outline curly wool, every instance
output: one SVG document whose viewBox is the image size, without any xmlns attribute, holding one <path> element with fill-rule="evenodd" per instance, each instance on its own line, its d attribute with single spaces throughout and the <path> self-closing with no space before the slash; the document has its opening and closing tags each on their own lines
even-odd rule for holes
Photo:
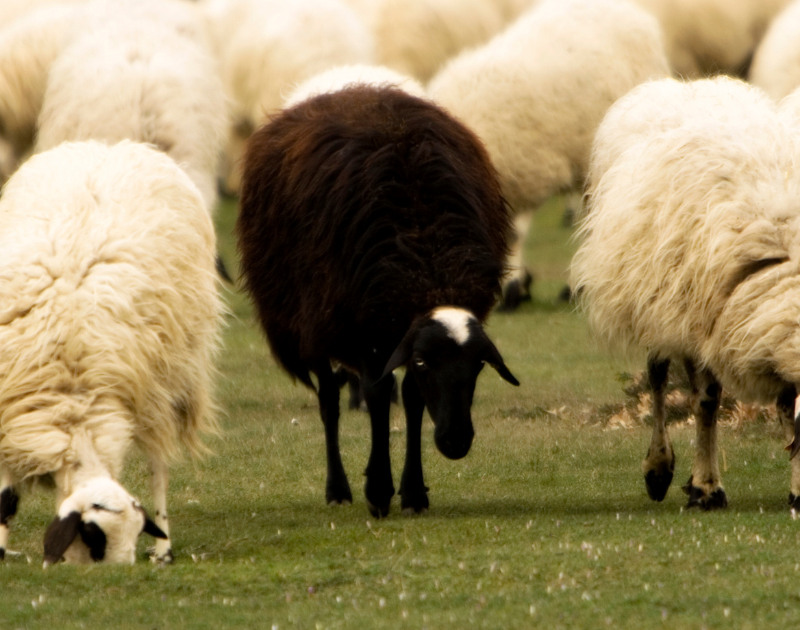
<svg viewBox="0 0 800 630">
<path fill-rule="evenodd" d="M 168 460 L 179 457 L 181 443 L 195 454 L 204 450 L 200 435 L 217 429 L 209 390 L 222 307 L 216 289 L 214 230 L 197 189 L 171 159 L 145 146 L 125 141 L 112 148 L 94 143 L 67 143 L 30 159 L 7 184 L 0 202 L 0 246 L 5 254 L 0 268 L 0 343 L 6 350 L 0 358 L 0 462 L 16 479 L 57 471 L 80 459 L 76 437 L 88 433 L 102 465 L 116 477 L 132 439 L 138 441 L 146 451 Z"/>
<path fill-rule="evenodd" d="M 789 351 L 778 344 L 789 319 L 800 320 L 800 312 L 787 307 L 794 298 L 776 298 L 780 278 L 791 278 L 796 272 L 796 231 L 800 214 L 800 186 L 792 175 L 799 156 L 792 130 L 765 94 L 739 81 L 719 79 L 683 84 L 667 99 L 661 83 L 647 84 L 618 104 L 635 119 L 646 110 L 651 120 L 660 120 L 649 133 L 628 134 L 625 116 L 612 116 L 602 124 L 600 138 L 617 132 L 630 138 L 630 144 L 609 166 L 597 147 L 596 162 L 606 164 L 604 174 L 590 174 L 591 186 L 587 194 L 588 213 L 577 235 L 583 241 L 572 262 L 572 283 L 580 291 L 592 328 L 611 346 L 642 346 L 662 356 L 689 357 L 710 368 L 723 384 L 743 399 L 772 400 L 785 382 L 799 382 L 777 363 Z"/>
</svg>

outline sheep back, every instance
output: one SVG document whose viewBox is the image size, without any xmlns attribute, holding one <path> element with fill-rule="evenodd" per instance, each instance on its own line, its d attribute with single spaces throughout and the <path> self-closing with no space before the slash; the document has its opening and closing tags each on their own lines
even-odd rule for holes
<svg viewBox="0 0 800 630">
<path fill-rule="evenodd" d="M 545 0 L 524 14 L 512 25 L 481 48 L 466 51 L 445 65 L 428 86 L 429 95 L 473 130 L 483 140 L 501 177 L 504 195 L 515 210 L 538 205 L 549 196 L 580 181 L 588 164 L 593 136 L 605 113 L 612 103 L 636 85 L 648 79 L 667 76 L 668 68 L 658 24 L 653 16 L 636 6 L 617 0 Z"/>
<path fill-rule="evenodd" d="M 170 158 L 143 145 L 125 142 L 111 148 L 93 143 L 67 143 L 30 159 L 7 183 L 0 204 L 0 245 L 4 253 L 0 271 L 0 343 L 5 350 L 0 358 L 0 462 L 18 478 L 57 470 L 78 460 L 71 446 L 75 433 L 88 432 L 105 467 L 117 475 L 131 438 L 167 460 L 178 456 L 181 442 L 192 452 L 203 451 L 199 434 L 216 428 L 209 391 L 221 309 L 216 287 L 214 230 L 197 189 Z"/>
<path fill-rule="evenodd" d="M 333 358 L 358 370 L 364 352 L 383 354 L 387 359 L 415 319 L 442 304 L 467 308 L 483 321 L 498 297 L 510 226 L 507 209 L 485 149 L 471 132 L 433 104 L 395 89 L 354 86 L 334 93 L 318 95 L 284 111 L 252 136 L 248 146 L 237 230 L 244 278 L 274 353 L 287 370 L 309 385 L 308 368 L 315 361 Z"/>
</svg>

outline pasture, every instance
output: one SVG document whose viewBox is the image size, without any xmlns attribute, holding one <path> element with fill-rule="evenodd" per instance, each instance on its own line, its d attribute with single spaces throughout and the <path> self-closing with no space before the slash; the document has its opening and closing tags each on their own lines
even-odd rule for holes
<svg viewBox="0 0 800 630">
<path fill-rule="evenodd" d="M 274 363 L 244 296 L 228 290 L 230 313 L 221 356 L 218 391 L 224 434 L 209 441 L 215 455 L 174 467 L 170 483 L 170 515 L 176 562 L 161 568 L 146 561 L 147 540 L 142 538 L 136 566 L 41 566 L 43 533 L 52 514 L 52 495 L 42 490 L 24 493 L 8 547 L 14 551 L 0 566 L 0 629 L 79 628 L 312 628 L 755 628 L 800 626 L 800 523 L 788 509 L 789 467 L 776 424 L 762 420 L 721 427 L 722 472 L 730 507 L 714 514 L 682 510 L 686 500 L 679 487 L 690 475 L 694 428 L 681 422 L 671 427 L 677 458 L 675 481 L 663 504 L 648 500 L 639 467 L 649 442 L 648 420 L 620 412 L 627 399 L 620 375 L 643 368 L 643 357 L 612 358 L 592 341 L 583 317 L 557 299 L 573 247 L 568 241 L 570 230 L 561 226 L 561 205 L 558 199 L 538 213 L 527 245 L 535 273 L 534 300 L 512 314 L 494 314 L 487 329 L 522 386 L 514 389 L 488 369 L 479 378 L 473 413 L 477 438 L 467 458 L 449 462 L 434 449 L 429 421 L 423 428 L 423 459 L 432 508 L 427 516 L 401 517 L 397 497 L 387 520 L 371 519 L 364 504 L 361 475 L 369 452 L 368 416 L 347 409 L 343 390 L 342 451 L 355 499 L 354 506 L 331 508 L 324 504 L 324 437 L 314 394 L 292 382 Z M 236 206 L 227 201 L 217 216 L 223 257 L 236 270 L 232 231 Z M 150 506 L 145 462 L 139 456 L 130 461 L 124 484 Z M 405 450 L 403 412 L 393 407 L 392 452 L 396 488 Z"/>
</svg>

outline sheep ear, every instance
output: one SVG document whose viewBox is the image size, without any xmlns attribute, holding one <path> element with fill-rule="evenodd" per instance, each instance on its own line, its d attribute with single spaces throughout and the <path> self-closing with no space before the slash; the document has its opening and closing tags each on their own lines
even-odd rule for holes
<svg viewBox="0 0 800 630">
<path fill-rule="evenodd" d="M 168 539 L 168 535 L 152 520 L 144 509 L 142 509 L 145 519 L 144 526 L 142 532 L 148 534 L 153 537 L 163 539 Z"/>
<path fill-rule="evenodd" d="M 399 367 L 403 366 L 410 360 L 413 349 L 414 334 L 409 331 L 392 354 L 388 361 L 381 378 L 385 378 L 389 374 Z"/>
<path fill-rule="evenodd" d="M 103 560 L 105 556 L 107 542 L 107 538 L 104 532 L 97 523 L 91 521 L 84 523 L 80 522 L 80 534 L 83 541 L 89 549 L 91 558 L 98 563 Z"/>
<path fill-rule="evenodd" d="M 519 382 L 510 371 L 505 364 L 503 359 L 496 347 L 487 336 L 486 341 L 486 347 L 483 356 L 483 360 L 485 361 L 495 369 L 503 379 L 515 386 L 520 386 Z"/>
<path fill-rule="evenodd" d="M 79 534 L 81 527 L 81 515 L 78 511 L 73 511 L 63 518 L 56 517 L 51 523 L 46 532 L 44 542 L 44 567 L 54 564 L 60 561 L 69 546 Z"/>
</svg>

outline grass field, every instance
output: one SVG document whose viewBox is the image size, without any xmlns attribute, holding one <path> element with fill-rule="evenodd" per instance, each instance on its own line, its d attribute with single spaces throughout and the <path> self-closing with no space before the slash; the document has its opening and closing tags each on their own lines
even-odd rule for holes
<svg viewBox="0 0 800 630">
<path fill-rule="evenodd" d="M 537 277 L 534 301 L 512 314 L 494 314 L 488 330 L 522 387 L 512 388 L 489 369 L 480 376 L 473 413 L 477 435 L 470 455 L 462 461 L 447 461 L 433 448 L 430 422 L 424 426 L 423 455 L 432 508 L 427 516 L 402 518 L 396 498 L 391 516 L 378 522 L 368 516 L 360 486 L 369 448 L 369 424 L 365 414 L 343 410 L 341 449 L 356 500 L 351 507 L 331 508 L 324 505 L 324 438 L 314 395 L 283 375 L 271 358 L 246 301 L 235 291 L 227 295 L 231 309 L 220 366 L 218 395 L 223 411 L 224 435 L 209 441 L 216 455 L 174 467 L 169 497 L 176 563 L 160 568 L 147 562 L 144 539 L 136 566 L 57 566 L 41 570 L 43 532 L 53 514 L 52 495 L 43 490 L 24 494 L 9 546 L 18 553 L 0 564 L 0 629 L 349 628 L 743 628 L 800 627 L 800 526 L 786 506 L 790 470 L 776 426 L 768 423 L 722 428 L 723 476 L 731 507 L 720 513 L 685 511 L 680 485 L 690 476 L 693 429 L 684 424 L 672 427 L 677 461 L 676 481 L 663 504 L 648 500 L 639 468 L 650 437 L 646 422 L 610 423 L 607 418 L 626 400 L 619 374 L 640 369 L 641 358 L 614 360 L 593 343 L 582 316 L 556 300 L 573 246 L 560 222 L 561 208 L 556 201 L 537 215 L 528 246 Z M 123 482 L 149 506 L 146 466 L 138 454 L 132 458 Z M 218 219 L 223 256 L 236 267 L 231 233 L 235 208 L 225 203 Z M 393 409 L 393 461 L 397 486 L 404 450 L 404 422 L 400 409 Z"/>
</svg>

